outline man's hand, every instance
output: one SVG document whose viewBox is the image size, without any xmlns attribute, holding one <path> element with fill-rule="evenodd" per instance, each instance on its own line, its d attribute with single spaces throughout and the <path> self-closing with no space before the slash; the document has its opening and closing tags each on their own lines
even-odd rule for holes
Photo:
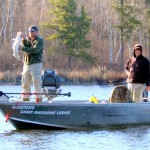
<svg viewBox="0 0 150 150">
<path fill-rule="evenodd" d="M 149 91 L 150 90 L 150 86 L 146 86 L 146 91 Z"/>
<path fill-rule="evenodd" d="M 128 71 L 127 70 L 126 74 L 129 78 L 131 75 L 132 74 Z"/>
<path fill-rule="evenodd" d="M 26 37 L 24 33 L 22 33 L 21 36 L 22 39 L 25 39 Z"/>
<path fill-rule="evenodd" d="M 128 77 L 130 76 L 130 72 L 129 71 L 127 72 L 126 73 Z"/>
</svg>

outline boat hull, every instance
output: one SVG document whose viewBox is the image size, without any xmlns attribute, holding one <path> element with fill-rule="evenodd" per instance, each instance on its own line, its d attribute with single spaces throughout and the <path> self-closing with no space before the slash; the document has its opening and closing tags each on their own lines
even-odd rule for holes
<svg viewBox="0 0 150 150">
<path fill-rule="evenodd" d="M 83 129 L 98 128 L 123 126 L 136 125 L 150 125 L 150 103 L 108 103 L 104 104 L 98 103 L 99 104 L 90 103 L 87 101 L 54 101 L 51 103 L 45 103 L 23 102 L 0 102 L 0 107 L 2 114 L 6 117 L 6 121 L 10 121 L 11 124 L 17 129 L 48 129 L 52 130 L 61 129 Z"/>
</svg>

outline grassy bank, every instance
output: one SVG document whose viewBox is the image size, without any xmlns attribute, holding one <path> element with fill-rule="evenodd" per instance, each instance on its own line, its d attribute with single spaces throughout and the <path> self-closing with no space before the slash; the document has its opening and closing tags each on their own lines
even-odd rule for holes
<svg viewBox="0 0 150 150">
<path fill-rule="evenodd" d="M 104 67 L 102 68 L 97 68 L 77 70 L 63 70 L 59 69 L 58 71 L 56 68 L 56 71 L 61 78 L 63 80 L 64 84 L 71 83 L 79 83 L 77 84 L 84 83 L 90 83 L 98 82 L 99 84 L 108 83 L 115 83 L 120 82 L 124 80 L 125 80 L 126 76 L 125 76 L 124 72 L 119 72 L 111 70 L 106 70 L 106 68 Z M 10 71 L 0 72 L 0 83 L 3 84 L 21 84 L 21 70 L 12 70 L 14 71 Z"/>
<path fill-rule="evenodd" d="M 12 70 L 14 71 L 10 71 L 0 72 L 0 84 L 18 84 L 16 83 L 20 84 L 21 80 L 21 70 Z"/>
<path fill-rule="evenodd" d="M 122 80 L 124 80 L 126 77 L 124 73 L 125 72 L 118 72 L 111 70 L 106 70 L 106 68 L 91 68 L 93 69 L 85 70 L 75 70 L 67 71 L 61 70 L 57 71 L 59 75 L 64 77 L 68 80 L 75 82 L 89 82 L 98 81 L 96 80 L 101 81 L 105 81 L 112 82 Z"/>
</svg>

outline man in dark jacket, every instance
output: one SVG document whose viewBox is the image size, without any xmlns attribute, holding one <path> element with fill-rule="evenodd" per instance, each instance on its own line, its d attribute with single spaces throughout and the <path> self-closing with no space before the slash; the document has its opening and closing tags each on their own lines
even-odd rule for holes
<svg viewBox="0 0 150 150">
<path fill-rule="evenodd" d="M 150 90 L 150 64 L 147 58 L 145 58 L 142 54 L 142 50 L 143 52 L 142 46 L 140 44 L 136 44 L 134 47 L 134 56 L 130 58 L 129 59 L 126 64 L 125 67 L 125 72 L 128 77 L 127 78 L 128 88 L 131 94 L 132 99 L 134 102 L 138 102 L 142 100 L 142 95 L 145 88 L 147 91 Z"/>
<path fill-rule="evenodd" d="M 35 25 L 31 25 L 28 30 L 29 35 L 28 39 L 27 37 L 26 39 L 22 33 L 22 45 L 21 49 L 24 53 L 23 60 L 24 65 L 23 67 L 22 78 L 22 82 L 23 92 L 26 93 L 31 93 L 31 83 L 33 80 L 33 85 L 35 89 L 35 93 L 43 93 L 42 86 L 42 81 L 41 76 L 43 65 L 42 66 L 43 60 L 43 54 L 44 46 L 44 42 L 43 38 L 38 35 L 38 27 Z M 23 98 L 23 101 L 29 101 L 30 99 L 29 100 L 30 95 L 25 94 Z M 43 101 L 42 100 L 42 96 L 38 95 L 37 96 L 36 100 L 39 102 Z"/>
</svg>

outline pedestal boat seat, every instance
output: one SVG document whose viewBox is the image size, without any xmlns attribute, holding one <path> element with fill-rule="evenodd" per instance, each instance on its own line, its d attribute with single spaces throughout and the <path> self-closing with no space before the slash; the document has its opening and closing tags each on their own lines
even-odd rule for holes
<svg viewBox="0 0 150 150">
<path fill-rule="evenodd" d="M 60 88 L 60 78 L 59 78 L 57 73 L 56 72 L 56 71 L 49 69 L 45 69 L 47 70 L 43 70 L 42 73 L 42 84 L 43 90 L 46 94 L 50 94 L 46 96 L 47 98 L 51 100 L 52 98 L 56 97 L 56 95 L 61 93 L 62 90 Z"/>
</svg>

